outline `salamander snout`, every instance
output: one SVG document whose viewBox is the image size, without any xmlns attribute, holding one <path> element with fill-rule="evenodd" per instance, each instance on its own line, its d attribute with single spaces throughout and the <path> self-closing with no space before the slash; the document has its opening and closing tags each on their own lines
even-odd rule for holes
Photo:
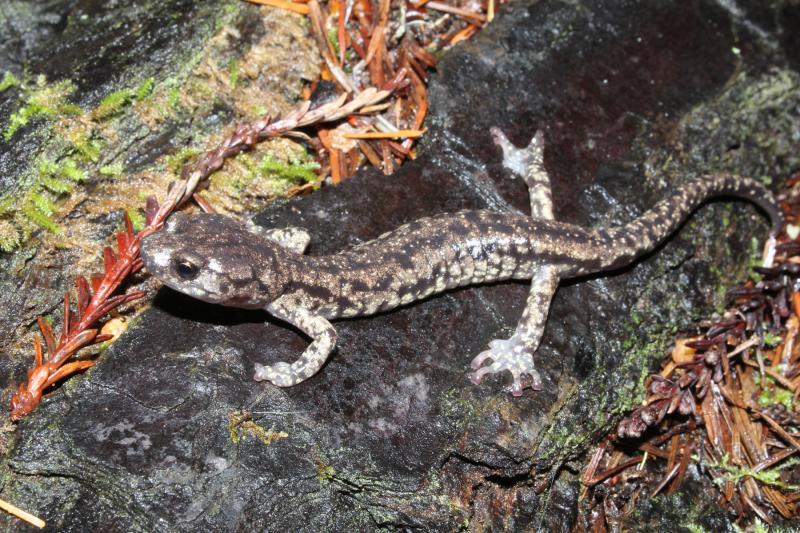
<svg viewBox="0 0 800 533">
<path fill-rule="evenodd" d="M 202 215 L 190 216 L 177 212 L 169 220 L 164 228 L 144 238 L 141 247 L 141 256 L 147 271 L 173 289 L 204 301 L 243 308 L 261 308 L 272 301 L 283 292 L 282 276 L 278 275 L 278 246 L 250 232 L 238 221 L 219 215 Z"/>
</svg>

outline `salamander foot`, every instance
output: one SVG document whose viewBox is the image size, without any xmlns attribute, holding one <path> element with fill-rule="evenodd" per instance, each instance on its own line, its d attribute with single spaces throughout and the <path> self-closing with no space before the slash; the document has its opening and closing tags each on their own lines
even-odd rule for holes
<svg viewBox="0 0 800 533">
<path fill-rule="evenodd" d="M 279 387 L 288 387 L 296 384 L 300 381 L 294 373 L 291 364 L 284 362 L 279 362 L 272 365 L 262 365 L 256 362 L 255 367 L 254 381 L 268 381 Z"/>
<path fill-rule="evenodd" d="M 535 390 L 541 390 L 542 386 L 541 379 L 534 367 L 533 355 L 527 344 L 515 335 L 506 340 L 497 339 L 489 342 L 489 350 L 482 352 L 475 357 L 471 364 L 472 369 L 476 371 L 469 376 L 474 384 L 479 384 L 483 377 L 487 375 L 507 371 L 511 373 L 513 380 L 509 388 L 513 396 L 521 396 L 524 388 L 529 387 Z M 491 364 L 484 366 L 487 361 L 491 361 Z"/>
</svg>

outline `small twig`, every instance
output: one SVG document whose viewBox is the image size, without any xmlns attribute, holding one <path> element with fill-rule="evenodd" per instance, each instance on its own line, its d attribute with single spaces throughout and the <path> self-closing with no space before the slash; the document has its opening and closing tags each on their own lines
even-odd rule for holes
<svg viewBox="0 0 800 533">
<path fill-rule="evenodd" d="M 670 471 L 659 484 L 652 492 L 650 496 L 651 498 L 656 496 L 669 482 L 673 478 L 680 468 L 680 464 L 673 467 Z"/>
<path fill-rule="evenodd" d="M 768 423 L 772 430 L 786 442 L 795 448 L 795 450 L 800 451 L 800 441 L 794 438 L 786 431 L 773 419 L 762 410 L 758 412 L 759 416 Z"/>
<path fill-rule="evenodd" d="M 641 462 L 644 456 L 639 457 L 635 457 L 605 471 L 596 474 L 584 482 L 588 486 L 593 486 L 623 471 L 628 468 Z"/>
<path fill-rule="evenodd" d="M 245 0 L 251 3 L 270 6 L 291 11 L 300 14 L 307 15 L 309 12 L 309 7 L 306 5 L 284 0 Z"/>
<path fill-rule="evenodd" d="M 38 528 L 43 528 L 47 525 L 43 520 L 25 511 L 2 499 L 0 499 L 0 508 L 12 515 L 20 519 L 25 521 Z"/>
<path fill-rule="evenodd" d="M 426 130 L 399 130 L 391 132 L 374 132 L 352 133 L 347 133 L 343 134 L 343 137 L 349 139 L 385 139 L 408 138 L 417 138 L 424 134 Z"/>
<path fill-rule="evenodd" d="M 486 16 L 482 14 L 470 11 L 434 0 L 431 0 L 425 3 L 426 7 L 435 10 L 448 13 L 482 23 L 486 22 Z"/>
</svg>

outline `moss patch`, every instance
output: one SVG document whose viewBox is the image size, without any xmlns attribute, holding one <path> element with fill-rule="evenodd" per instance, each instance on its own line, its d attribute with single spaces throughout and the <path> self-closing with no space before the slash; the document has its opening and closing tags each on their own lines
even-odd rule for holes
<svg viewBox="0 0 800 533">
<path fill-rule="evenodd" d="M 7 90 L 11 87 L 19 85 L 20 81 L 10 71 L 6 71 L 3 76 L 2 80 L 0 80 L 0 92 Z"/>
<path fill-rule="evenodd" d="M 77 106 L 69 102 L 67 98 L 75 92 L 75 86 L 71 80 L 63 80 L 53 84 L 49 84 L 44 76 L 39 75 L 33 85 L 22 84 L 22 92 L 19 108 L 10 115 L 8 124 L 3 133 L 4 140 L 9 141 L 19 129 L 29 124 L 32 120 L 43 117 L 51 118 L 63 115 L 72 115 L 79 114 L 83 111 Z M 4 77 L 4 82 L 8 84 L 6 88 L 19 83 L 16 78 L 7 80 Z"/>
<path fill-rule="evenodd" d="M 96 120 L 105 120 L 119 113 L 128 105 L 136 100 L 142 100 L 148 97 L 152 92 L 155 85 L 155 78 L 148 78 L 135 88 L 125 88 L 108 94 L 101 100 L 97 107 L 92 110 L 92 117 Z"/>
<path fill-rule="evenodd" d="M 288 432 L 268 430 L 260 426 L 253 421 L 251 414 L 243 411 L 235 411 L 229 414 L 229 423 L 228 427 L 231 441 L 237 443 L 243 438 L 249 435 L 256 438 L 264 444 L 269 445 L 278 440 L 288 438 Z"/>
</svg>

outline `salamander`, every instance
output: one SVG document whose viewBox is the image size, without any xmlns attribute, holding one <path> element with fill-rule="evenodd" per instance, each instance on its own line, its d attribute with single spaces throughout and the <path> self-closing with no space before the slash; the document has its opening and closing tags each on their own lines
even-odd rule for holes
<svg viewBox="0 0 800 533">
<path fill-rule="evenodd" d="M 494 340 L 472 360 L 471 380 L 477 384 L 488 374 L 511 373 L 510 391 L 517 397 L 526 388 L 541 389 L 541 380 L 534 366 L 534 356 L 544 329 L 550 303 L 560 280 L 618 269 L 634 261 L 673 233 L 695 209 L 711 197 L 731 195 L 757 204 L 771 219 L 773 237 L 782 225 L 781 213 L 771 192 L 752 179 L 726 174 L 710 175 L 683 185 L 680 189 L 634 220 L 621 226 L 589 229 L 554 220 L 549 178 L 543 164 L 543 136 L 539 132 L 525 148 L 516 148 L 498 129 L 491 130 L 495 141 L 503 149 L 505 166 L 524 180 L 529 190 L 531 215 L 476 210 L 446 213 L 413 221 L 363 244 L 329 255 L 315 256 L 303 255 L 310 238 L 301 228 L 264 228 L 215 214 L 191 216 L 176 212 L 162 230 L 144 238 L 140 254 L 148 271 L 170 287 L 204 301 L 249 309 L 265 309 L 269 314 L 298 328 L 313 340 L 297 361 L 255 366 L 255 378 L 283 387 L 295 385 L 315 375 L 335 348 L 337 335 L 330 320 L 385 312 L 457 287 L 509 280 L 532 280 L 529 295 L 515 332 L 507 339 Z"/>
</svg>

